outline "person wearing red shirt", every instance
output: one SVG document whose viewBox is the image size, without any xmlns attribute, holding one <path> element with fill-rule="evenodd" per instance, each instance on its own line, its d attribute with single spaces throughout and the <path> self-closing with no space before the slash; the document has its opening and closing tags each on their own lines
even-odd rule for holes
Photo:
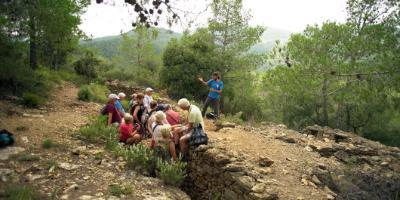
<svg viewBox="0 0 400 200">
<path fill-rule="evenodd" d="M 165 112 L 166 115 L 166 119 L 171 126 L 174 126 L 180 124 L 180 115 L 179 113 L 174 111 L 171 107 L 170 105 L 166 105 Z"/>
<path fill-rule="evenodd" d="M 140 142 L 141 141 L 141 137 L 139 133 L 134 127 L 133 122 L 133 118 L 130 114 L 126 114 L 124 118 L 125 123 L 122 123 L 119 128 L 119 138 L 120 142 L 131 145 L 131 144 L 135 144 Z"/>
</svg>

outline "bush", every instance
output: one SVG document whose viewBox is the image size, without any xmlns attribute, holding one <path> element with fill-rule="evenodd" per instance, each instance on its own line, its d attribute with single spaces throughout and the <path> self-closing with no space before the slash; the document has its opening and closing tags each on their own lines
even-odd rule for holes
<svg viewBox="0 0 400 200">
<path fill-rule="evenodd" d="M 33 93 L 27 92 L 22 95 L 22 104 L 28 107 L 36 108 L 44 104 L 45 103 L 45 99 L 42 97 L 38 95 Z"/>
<path fill-rule="evenodd" d="M 127 195 L 132 194 L 133 191 L 131 186 L 127 185 L 122 186 L 118 185 L 111 185 L 110 188 L 110 193 L 114 196 L 120 197 L 122 195 Z"/>
<path fill-rule="evenodd" d="M 53 147 L 56 147 L 57 145 L 53 140 L 49 138 L 45 138 L 42 143 L 42 148 L 47 149 L 49 149 Z"/>
<path fill-rule="evenodd" d="M 105 116 L 101 116 L 97 118 L 93 118 L 89 124 L 81 127 L 79 131 L 80 135 L 90 142 L 94 143 L 101 142 L 105 142 L 108 140 L 114 139 L 116 140 L 114 136 L 119 134 L 118 133 L 115 127 L 111 126 L 107 126 L 106 121 L 107 121 L 107 117 Z"/>
<path fill-rule="evenodd" d="M 16 184 L 14 185 L 7 185 L 5 188 L 5 199 L 12 200 L 38 200 L 43 198 L 38 194 L 37 194 L 33 188 L 29 186 L 18 185 Z"/>
<path fill-rule="evenodd" d="M 90 101 L 103 103 L 107 101 L 107 95 L 109 92 L 106 86 L 104 86 L 96 84 L 92 84 L 88 85 L 82 85 L 78 93 L 78 99 L 84 101 Z"/>
<path fill-rule="evenodd" d="M 90 79 L 92 79 L 97 78 L 98 74 L 98 66 L 99 66 L 101 61 L 94 56 L 93 52 L 87 51 L 86 53 L 85 51 L 85 56 L 74 62 L 73 67 L 74 65 L 74 69 L 77 74 L 82 75 Z"/>
<path fill-rule="evenodd" d="M 137 144 L 139 145 L 132 146 L 125 148 L 124 149 L 122 153 L 124 158 L 126 161 L 128 166 L 142 173 L 146 173 L 146 172 L 150 173 L 154 170 L 151 169 L 152 165 L 153 157 L 153 151 L 147 147 L 143 144 Z"/>
<path fill-rule="evenodd" d="M 158 172 L 157 175 L 165 184 L 174 186 L 179 187 L 182 183 L 186 175 L 186 163 L 179 161 L 173 162 L 163 161 L 160 159 L 158 159 L 157 164 L 157 168 Z"/>
<path fill-rule="evenodd" d="M 40 157 L 38 155 L 30 154 L 23 154 L 25 155 L 21 155 L 18 159 L 20 161 L 24 161 L 28 162 L 32 161 L 36 161 L 40 160 Z"/>
</svg>

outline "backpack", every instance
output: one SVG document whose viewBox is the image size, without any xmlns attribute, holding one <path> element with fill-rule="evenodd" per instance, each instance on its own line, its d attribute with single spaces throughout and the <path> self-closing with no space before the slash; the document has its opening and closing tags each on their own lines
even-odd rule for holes
<svg viewBox="0 0 400 200">
<path fill-rule="evenodd" d="M 15 140 L 13 134 L 8 131 L 4 129 L 0 131 L 0 148 L 5 148 L 3 147 L 9 146 L 13 144 L 14 144 Z"/>
<path fill-rule="evenodd" d="M 107 105 L 105 105 L 101 108 L 100 113 L 102 115 L 106 115 L 107 113 Z"/>
<path fill-rule="evenodd" d="M 189 142 L 190 146 L 192 146 L 197 147 L 197 146 L 205 144 L 206 146 L 208 143 L 208 137 L 206 133 L 204 131 L 202 127 L 202 125 L 200 125 L 195 128 L 194 128 L 190 137 Z"/>
</svg>

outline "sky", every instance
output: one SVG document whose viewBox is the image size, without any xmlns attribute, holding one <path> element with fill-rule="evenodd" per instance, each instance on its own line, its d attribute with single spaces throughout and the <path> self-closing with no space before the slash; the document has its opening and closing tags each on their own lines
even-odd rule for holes
<svg viewBox="0 0 400 200">
<path fill-rule="evenodd" d="M 331 21 L 344 22 L 346 18 L 346 0 L 243 0 L 244 9 L 250 10 L 253 17 L 250 22 L 251 25 L 259 25 L 286 30 L 292 32 L 300 32 L 305 29 L 307 25 L 321 24 L 325 21 Z M 87 8 L 82 18 L 82 23 L 80 27 L 88 36 L 93 38 L 120 34 L 122 32 L 126 32 L 132 29 L 131 25 L 135 16 L 132 6 L 125 4 L 123 0 L 105 0 L 105 4 L 96 4 L 93 0 L 92 4 Z M 181 32 L 187 28 L 192 29 L 201 26 L 205 26 L 210 15 L 210 11 L 206 11 L 206 0 L 175 0 L 179 3 L 177 7 L 180 10 L 190 11 L 187 16 L 181 16 L 185 19 L 180 22 L 169 27 L 165 22 L 161 21 L 160 26 L 177 32 Z M 191 26 L 187 25 L 191 22 Z"/>
</svg>

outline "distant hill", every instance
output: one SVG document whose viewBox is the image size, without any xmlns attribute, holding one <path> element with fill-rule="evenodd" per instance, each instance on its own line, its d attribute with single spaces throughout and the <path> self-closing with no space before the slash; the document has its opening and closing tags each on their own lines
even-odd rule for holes
<svg viewBox="0 0 400 200">
<path fill-rule="evenodd" d="M 81 45 L 85 47 L 93 48 L 99 51 L 99 53 L 103 56 L 107 58 L 111 58 L 118 52 L 118 48 L 122 40 L 122 39 L 121 35 L 117 35 L 113 36 L 109 36 L 97 38 L 85 41 L 81 41 Z M 161 52 L 172 38 L 179 38 L 183 35 L 181 33 L 177 33 L 166 29 L 160 28 L 157 30 L 159 31 L 157 39 L 153 42 L 155 48 L 158 53 Z M 130 35 L 134 35 L 136 33 L 133 31 L 131 31 L 126 34 Z"/>
<path fill-rule="evenodd" d="M 267 28 L 262 37 L 262 42 L 258 44 L 255 45 L 251 50 L 255 52 L 265 52 L 270 50 L 274 47 L 276 39 L 277 40 L 278 40 L 282 42 L 282 43 L 286 43 L 290 37 L 290 36 L 292 33 L 288 31 L 280 29 L 274 28 Z"/>
<path fill-rule="evenodd" d="M 112 58 L 117 52 L 119 46 L 121 42 L 121 35 L 117 35 L 115 36 L 110 36 L 95 38 L 91 40 L 85 41 L 81 41 L 81 45 L 87 47 L 93 48 L 98 50 L 101 55 L 107 58 Z M 268 28 L 265 32 L 262 37 L 262 42 L 254 46 L 251 51 L 260 53 L 268 51 L 273 48 L 276 40 L 280 40 L 281 42 L 285 42 L 289 39 L 291 32 L 283 30 L 274 28 Z M 179 33 L 168 30 L 167 29 L 159 28 L 158 38 L 153 42 L 157 52 L 161 52 L 172 38 L 180 38 L 182 35 L 182 33 Z M 131 30 L 127 35 L 134 35 L 135 33 Z"/>
</svg>

